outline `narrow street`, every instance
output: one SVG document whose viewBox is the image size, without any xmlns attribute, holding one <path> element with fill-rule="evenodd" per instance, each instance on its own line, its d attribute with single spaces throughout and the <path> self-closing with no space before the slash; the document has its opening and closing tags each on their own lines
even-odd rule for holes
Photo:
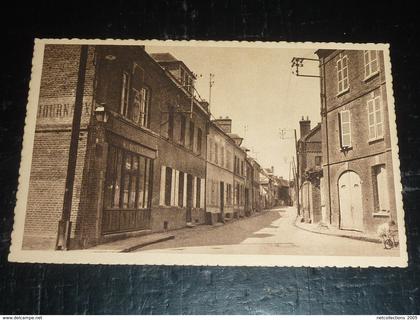
<svg viewBox="0 0 420 320">
<path fill-rule="evenodd" d="M 171 253 L 175 252 L 205 254 L 245 254 L 302 255 L 373 256 L 398 256 L 398 249 L 384 250 L 381 244 L 312 233 L 295 227 L 294 222 L 296 213 L 294 207 L 283 207 L 268 210 L 256 216 L 229 223 L 222 226 L 204 229 L 188 229 L 177 232 L 175 239 L 155 244 L 139 249 L 138 251 L 152 250 L 161 253 Z"/>
</svg>

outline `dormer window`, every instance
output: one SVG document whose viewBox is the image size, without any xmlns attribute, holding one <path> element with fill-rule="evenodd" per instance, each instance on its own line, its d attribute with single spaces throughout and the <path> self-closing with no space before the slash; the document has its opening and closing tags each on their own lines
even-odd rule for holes
<svg viewBox="0 0 420 320">
<path fill-rule="evenodd" d="M 181 66 L 180 67 L 180 76 L 179 80 L 181 84 L 184 89 L 191 93 L 193 92 L 193 79 L 187 71 Z"/>
</svg>

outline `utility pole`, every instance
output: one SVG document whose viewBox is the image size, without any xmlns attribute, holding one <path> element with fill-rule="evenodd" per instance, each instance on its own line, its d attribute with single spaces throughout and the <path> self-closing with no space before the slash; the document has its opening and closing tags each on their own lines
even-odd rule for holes
<svg viewBox="0 0 420 320">
<path fill-rule="evenodd" d="M 295 184 L 297 187 L 296 186 L 297 205 L 297 211 L 299 217 L 300 215 L 300 200 L 299 195 L 300 183 L 299 162 L 299 158 L 298 145 L 296 129 L 294 129 L 295 142 L 296 156 L 296 177 Z"/>
<path fill-rule="evenodd" d="M 321 78 L 321 75 L 305 74 L 301 74 L 299 69 L 303 67 L 303 62 L 306 61 L 316 62 L 320 63 L 320 59 L 309 58 L 297 57 L 293 57 L 291 61 L 292 73 L 299 77 Z M 297 189 L 296 187 L 297 197 L 297 210 L 299 216 L 300 214 L 300 203 L 299 194 L 300 184 L 299 179 L 300 181 L 300 175 L 299 158 L 298 143 L 296 129 L 294 131 L 295 138 L 296 154 L 296 181 Z"/>
<path fill-rule="evenodd" d="M 212 87 L 214 84 L 214 80 L 213 80 L 215 75 L 211 73 L 209 75 L 209 110 L 211 106 L 211 95 Z"/>
<path fill-rule="evenodd" d="M 68 156 L 68 162 L 64 196 L 62 216 L 58 226 L 58 231 L 55 250 L 68 250 L 71 227 L 71 222 L 70 220 L 72 204 L 74 182 L 77 159 L 78 144 L 80 131 L 80 127 L 82 111 L 86 69 L 88 50 L 88 45 L 82 45 L 81 48 L 77 83 L 76 88 L 74 109 L 72 125 L 71 137 Z"/>
</svg>

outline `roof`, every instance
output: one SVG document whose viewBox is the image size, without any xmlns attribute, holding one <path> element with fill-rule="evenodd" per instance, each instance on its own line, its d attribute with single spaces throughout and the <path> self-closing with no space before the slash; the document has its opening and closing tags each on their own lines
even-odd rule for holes
<svg viewBox="0 0 420 320">
<path fill-rule="evenodd" d="M 196 76 L 182 60 L 179 60 L 170 53 L 166 52 L 167 53 L 150 53 L 150 55 L 154 60 L 160 64 L 164 65 L 168 65 L 172 63 L 175 63 L 182 64 L 185 70 L 195 79 L 196 79 Z"/>
<path fill-rule="evenodd" d="M 167 52 L 165 53 L 151 53 L 150 56 L 152 56 L 153 59 L 158 62 L 178 62 L 179 60 L 177 59 L 171 54 Z"/>
</svg>

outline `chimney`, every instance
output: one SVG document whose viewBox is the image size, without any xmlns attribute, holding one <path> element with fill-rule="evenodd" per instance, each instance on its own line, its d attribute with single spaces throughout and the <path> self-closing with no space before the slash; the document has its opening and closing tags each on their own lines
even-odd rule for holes
<svg viewBox="0 0 420 320">
<path fill-rule="evenodd" d="M 311 122 L 307 116 L 306 121 L 302 115 L 302 118 L 299 123 L 300 125 L 300 138 L 304 137 L 305 136 L 310 132 Z"/>
<path fill-rule="evenodd" d="M 273 175 L 274 173 L 274 166 L 271 166 L 271 171 Z"/>
<path fill-rule="evenodd" d="M 230 118 L 226 117 L 225 119 L 222 118 L 213 120 L 213 122 L 217 124 L 225 133 L 231 133 L 232 125 L 232 121 Z"/>
</svg>

